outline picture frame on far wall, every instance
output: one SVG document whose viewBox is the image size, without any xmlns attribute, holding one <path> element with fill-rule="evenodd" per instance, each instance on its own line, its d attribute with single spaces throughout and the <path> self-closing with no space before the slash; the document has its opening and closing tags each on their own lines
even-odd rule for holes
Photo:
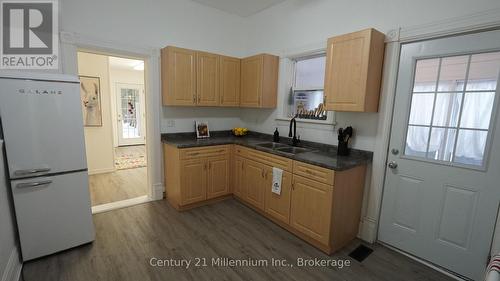
<svg viewBox="0 0 500 281">
<path fill-rule="evenodd" d="M 83 118 L 83 123 L 85 127 L 102 127 L 102 115 L 101 98 L 100 77 L 97 77 L 80 75 L 80 86 L 81 102 Z"/>
<path fill-rule="evenodd" d="M 206 138 L 210 137 L 209 127 L 208 126 L 208 122 L 202 121 L 195 121 L 195 127 L 197 138 Z"/>
</svg>

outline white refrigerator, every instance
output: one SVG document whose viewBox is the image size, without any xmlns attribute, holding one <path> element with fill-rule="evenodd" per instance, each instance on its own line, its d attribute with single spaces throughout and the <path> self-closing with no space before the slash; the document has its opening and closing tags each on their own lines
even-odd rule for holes
<svg viewBox="0 0 500 281">
<path fill-rule="evenodd" d="M 91 210 L 85 150 L 79 79 L 75 76 L 52 74 L 0 74 L 0 135 L 4 140 L 8 173 L 14 204 L 23 261 L 34 259 L 93 241 L 95 236 Z"/>
</svg>

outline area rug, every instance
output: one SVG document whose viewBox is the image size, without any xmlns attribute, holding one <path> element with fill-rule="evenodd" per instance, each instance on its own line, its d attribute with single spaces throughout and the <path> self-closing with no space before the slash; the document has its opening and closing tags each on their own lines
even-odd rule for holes
<svg viewBox="0 0 500 281">
<path fill-rule="evenodd" d="M 119 170 L 136 168 L 145 167 L 147 166 L 145 155 L 121 154 L 123 155 L 116 155 L 115 158 L 115 168 Z"/>
</svg>

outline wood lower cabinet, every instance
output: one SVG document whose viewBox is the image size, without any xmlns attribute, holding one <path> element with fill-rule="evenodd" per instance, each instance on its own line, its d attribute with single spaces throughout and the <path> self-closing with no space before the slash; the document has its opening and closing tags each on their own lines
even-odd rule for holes
<svg viewBox="0 0 500 281">
<path fill-rule="evenodd" d="M 275 108 L 277 104 L 277 89 L 279 61 L 279 57 L 266 54 L 263 54 L 241 59 L 241 88 L 240 107 L 266 108 Z"/>
<path fill-rule="evenodd" d="M 207 171 L 206 160 L 202 159 L 197 159 L 193 160 L 187 160 L 182 162 L 180 172 L 181 179 L 180 184 L 182 188 L 180 192 L 181 198 L 180 204 L 186 205 L 202 201 L 207 199 Z"/>
<path fill-rule="evenodd" d="M 243 181 L 245 186 L 246 196 L 244 197 L 247 202 L 258 208 L 262 210 L 264 209 L 264 191 L 266 183 L 267 182 L 265 178 L 266 166 L 260 163 L 250 160 L 246 159 L 244 162 L 244 170 Z"/>
<path fill-rule="evenodd" d="M 267 168 L 266 175 L 266 184 L 267 188 L 265 190 L 265 212 L 272 217 L 283 222 L 289 225 L 290 221 L 291 198 L 292 188 L 292 173 L 283 170 L 281 189 L 281 193 L 279 194 L 273 193 L 271 189 L 272 185 L 273 173 L 273 168 Z"/>
<path fill-rule="evenodd" d="M 325 102 L 327 110 L 342 111 L 365 112 L 376 112 L 378 108 L 384 52 L 384 45 L 385 35 L 374 29 L 366 29 L 361 31 L 338 36 L 328 39 L 325 78 L 324 86 Z"/>
<path fill-rule="evenodd" d="M 229 107 L 238 107 L 240 103 L 240 91 L 241 60 L 238 58 L 224 56 L 220 56 L 220 94 L 220 106 Z"/>
<path fill-rule="evenodd" d="M 246 198 L 246 191 L 243 174 L 244 176 L 244 158 L 237 156 L 235 156 L 234 164 L 233 185 L 233 191 L 234 195 L 242 199 Z"/>
<path fill-rule="evenodd" d="M 294 228 L 306 235 L 326 245 L 329 243 L 330 235 L 330 230 L 333 196 L 333 186 L 325 184 L 300 176 L 294 175 L 293 180 L 291 202 L 291 212 L 290 225 Z"/>
<path fill-rule="evenodd" d="M 161 67 L 162 95 L 163 105 L 188 106 L 192 106 L 196 104 L 196 51 L 169 46 L 161 50 Z"/>
<path fill-rule="evenodd" d="M 197 51 L 196 55 L 197 61 L 197 93 L 196 104 L 199 106 L 215 106 L 219 105 L 219 84 L 220 80 L 219 77 L 220 73 L 219 68 L 219 61 L 220 63 L 219 55 L 210 53 L 202 52 Z"/>
<path fill-rule="evenodd" d="M 230 192 L 229 172 L 230 170 L 229 163 L 229 159 L 226 157 L 219 157 L 217 158 L 210 158 L 207 160 L 208 164 L 208 180 L 207 197 L 208 199 L 217 197 L 229 194 Z"/>
<path fill-rule="evenodd" d="M 174 207 L 179 210 L 187 209 L 205 201 L 226 196 L 231 194 L 230 183 L 230 148 L 228 145 L 180 149 L 174 146 L 164 144 L 165 181 L 167 198 Z"/>
<path fill-rule="evenodd" d="M 180 149 L 170 145 L 164 145 L 165 171 L 165 178 L 167 198 L 176 209 L 183 210 L 227 197 L 231 193 L 241 201 L 258 212 L 289 231 L 328 254 L 335 252 L 343 247 L 357 236 L 360 220 L 366 169 L 364 164 L 347 170 L 335 171 L 268 153 L 236 145 L 232 147 L 228 145 L 214 146 Z M 272 193 L 273 166 L 283 170 L 281 194 Z"/>
</svg>

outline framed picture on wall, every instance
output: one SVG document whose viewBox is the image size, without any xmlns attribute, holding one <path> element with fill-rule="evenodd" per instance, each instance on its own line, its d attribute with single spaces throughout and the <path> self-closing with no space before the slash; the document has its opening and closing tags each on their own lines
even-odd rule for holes
<svg viewBox="0 0 500 281">
<path fill-rule="evenodd" d="M 210 135 L 209 131 L 208 122 L 201 121 L 197 121 L 195 122 L 195 126 L 197 137 L 198 138 L 208 138 Z"/>
<path fill-rule="evenodd" d="M 83 119 L 84 126 L 89 127 L 101 127 L 102 125 L 101 91 L 100 84 L 100 77 L 85 76 L 79 75 L 80 83 L 81 103 L 82 107 Z"/>
</svg>

